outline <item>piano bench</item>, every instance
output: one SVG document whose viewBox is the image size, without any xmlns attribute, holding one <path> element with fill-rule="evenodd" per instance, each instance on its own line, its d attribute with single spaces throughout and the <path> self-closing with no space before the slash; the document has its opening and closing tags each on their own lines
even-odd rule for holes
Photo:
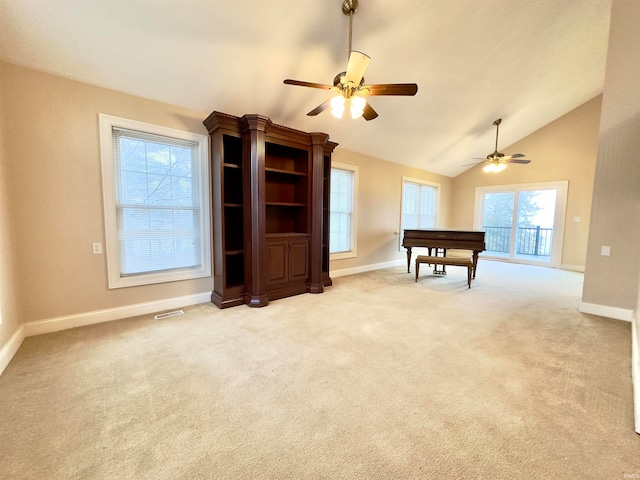
<svg viewBox="0 0 640 480">
<path fill-rule="evenodd" d="M 471 258 L 451 257 L 442 257 L 420 255 L 416 257 L 415 264 L 415 281 L 418 282 L 419 272 L 419 267 L 421 263 L 425 263 L 429 265 L 458 266 L 467 267 L 468 283 L 468 288 L 470 288 L 471 284 L 473 265 L 473 261 Z"/>
</svg>

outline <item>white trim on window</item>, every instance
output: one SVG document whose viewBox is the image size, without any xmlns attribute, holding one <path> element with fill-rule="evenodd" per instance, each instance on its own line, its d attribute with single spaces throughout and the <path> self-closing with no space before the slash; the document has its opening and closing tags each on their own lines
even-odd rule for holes
<svg viewBox="0 0 640 480">
<path fill-rule="evenodd" d="M 404 210 L 405 196 L 405 185 L 408 183 L 431 187 L 435 189 L 435 207 L 433 228 L 438 228 L 440 225 L 440 203 L 441 185 L 437 183 L 415 178 L 404 176 L 401 179 L 402 182 L 400 204 L 399 238 L 398 245 L 399 251 L 404 251 L 402 245 L 402 241 L 404 234 L 403 229 L 405 228 L 403 224 L 405 214 Z M 426 228 L 425 226 L 420 228 Z"/>
<path fill-rule="evenodd" d="M 350 245 L 348 250 L 334 253 L 330 253 L 330 260 L 337 260 L 349 258 L 353 258 L 357 256 L 357 206 L 359 175 L 359 167 L 347 164 L 336 162 L 332 162 L 332 170 L 341 170 L 353 173 L 352 174 L 352 185 L 351 212 L 340 212 L 348 214 L 349 219 L 350 241 Z M 330 202 L 330 217 L 334 207 L 333 202 Z M 333 188 L 333 182 L 330 187 Z"/>
<path fill-rule="evenodd" d="M 568 180 L 560 180 L 562 181 L 535 182 L 522 184 L 487 186 L 476 187 L 475 194 L 474 219 L 474 230 L 482 230 L 482 224 L 484 205 L 484 193 L 514 193 L 516 200 L 519 192 L 533 190 L 555 190 L 557 195 L 554 219 L 552 248 L 549 262 L 543 262 L 529 261 L 522 259 L 510 258 L 507 260 L 516 263 L 539 265 L 558 267 L 561 263 L 564 238 L 567 199 L 568 195 Z M 517 199 L 516 201 L 514 215 L 517 210 Z M 485 253 L 483 255 L 489 258 L 491 256 Z"/>
<path fill-rule="evenodd" d="M 211 276 L 210 231 L 209 207 L 210 201 L 208 147 L 208 136 L 103 114 L 99 114 L 103 197 L 106 254 L 108 271 L 108 285 L 110 289 L 206 277 Z M 121 275 L 121 252 L 118 234 L 118 221 L 116 164 L 114 142 L 114 129 L 125 129 L 145 135 L 164 136 L 169 144 L 172 140 L 176 142 L 190 142 L 195 152 L 192 189 L 195 207 L 191 209 L 194 213 L 199 229 L 199 247 L 197 251 L 198 260 L 194 266 L 182 268 L 175 268 L 131 275 Z"/>
</svg>

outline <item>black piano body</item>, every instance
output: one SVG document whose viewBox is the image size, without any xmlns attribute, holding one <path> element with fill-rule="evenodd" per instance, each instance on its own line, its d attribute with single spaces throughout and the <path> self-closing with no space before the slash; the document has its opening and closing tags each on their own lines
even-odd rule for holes
<svg viewBox="0 0 640 480">
<path fill-rule="evenodd" d="M 433 229 L 405 229 L 404 233 L 402 246 L 407 249 L 407 272 L 410 272 L 412 247 L 424 247 L 429 249 L 429 256 L 435 248 L 435 255 L 441 254 L 445 256 L 447 249 L 457 249 L 473 251 L 473 279 L 475 276 L 478 258 L 478 254 L 486 249 L 485 242 L 485 231 L 479 231 L 447 230 Z"/>
</svg>

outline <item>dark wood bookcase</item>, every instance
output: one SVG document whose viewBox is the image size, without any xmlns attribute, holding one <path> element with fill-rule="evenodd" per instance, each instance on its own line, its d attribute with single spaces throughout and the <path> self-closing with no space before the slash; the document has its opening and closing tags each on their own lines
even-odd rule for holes
<svg viewBox="0 0 640 480">
<path fill-rule="evenodd" d="M 258 115 L 233 116 L 214 111 L 204 122 L 209 132 L 211 149 L 214 285 L 211 301 L 221 308 L 244 304 L 257 307 L 266 306 L 271 300 L 301 293 L 322 293 L 325 286 L 330 286 L 328 241 L 329 235 L 329 200 L 331 155 L 337 145 L 325 133 L 307 133 L 274 124 L 266 117 Z"/>
</svg>

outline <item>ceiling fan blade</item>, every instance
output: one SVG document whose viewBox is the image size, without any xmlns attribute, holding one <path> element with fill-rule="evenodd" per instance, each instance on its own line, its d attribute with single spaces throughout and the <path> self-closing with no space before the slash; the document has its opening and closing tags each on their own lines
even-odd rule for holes
<svg viewBox="0 0 640 480">
<path fill-rule="evenodd" d="M 526 155 L 519 153 L 514 154 L 508 155 L 508 157 L 513 158 L 521 158 L 525 156 Z"/>
<path fill-rule="evenodd" d="M 483 161 L 481 162 L 479 162 L 467 164 L 462 165 L 462 167 L 471 166 L 480 165 L 478 164 L 487 163 L 489 162 Z"/>
<path fill-rule="evenodd" d="M 532 160 L 522 159 L 509 159 L 504 161 L 507 163 L 524 164 L 529 164 L 531 161 Z"/>
<path fill-rule="evenodd" d="M 329 90 L 335 88 L 332 86 L 323 84 L 308 82 L 289 79 L 285 79 L 283 83 L 285 84 L 292 85 L 322 89 Z"/>
<path fill-rule="evenodd" d="M 309 116 L 315 116 L 327 109 L 330 105 L 331 99 L 328 99 L 317 107 L 308 113 L 306 114 Z"/>
<path fill-rule="evenodd" d="M 407 83 L 405 84 L 385 84 L 365 85 L 361 87 L 359 93 L 366 95 L 377 96 L 388 95 L 411 96 L 415 95 L 417 93 L 418 87 L 416 83 Z"/>
<path fill-rule="evenodd" d="M 378 117 L 378 113 L 374 110 L 368 102 L 367 102 L 364 108 L 363 115 L 362 115 L 365 120 L 369 121 L 374 119 Z"/>
<path fill-rule="evenodd" d="M 370 61 L 370 57 L 363 53 L 356 51 L 352 51 L 350 54 L 346 74 L 344 79 L 345 83 L 352 82 L 354 86 L 358 86 L 363 78 L 366 69 Z"/>
</svg>

